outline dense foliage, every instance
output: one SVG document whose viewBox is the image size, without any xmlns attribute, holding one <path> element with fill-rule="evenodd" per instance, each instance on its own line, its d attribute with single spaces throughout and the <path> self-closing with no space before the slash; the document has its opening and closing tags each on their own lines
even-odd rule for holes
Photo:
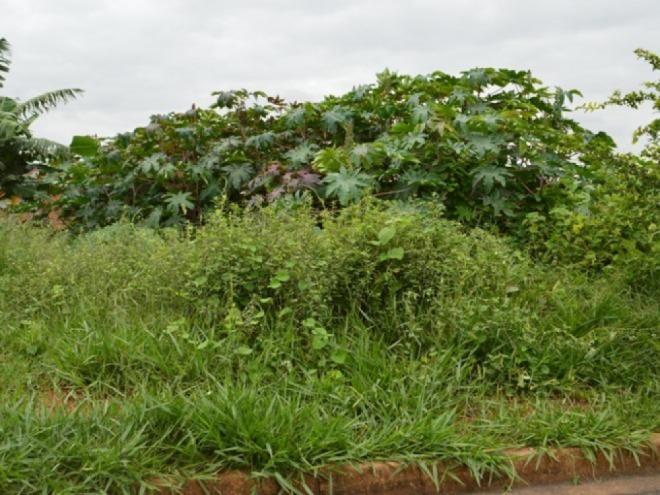
<svg viewBox="0 0 660 495">
<path fill-rule="evenodd" d="M 522 213 L 548 210 L 563 193 L 557 186 L 561 178 L 581 175 L 583 161 L 611 145 L 607 136 L 593 135 L 565 116 L 566 105 L 577 92 L 545 88 L 526 71 L 475 69 L 456 77 L 439 72 L 427 76 L 409 77 L 387 72 L 379 74 L 377 83 L 356 88 L 344 95 L 327 97 L 320 103 L 287 103 L 259 92 L 236 91 L 216 93 L 217 101 L 210 110 L 193 108 L 184 113 L 154 116 L 150 125 L 99 143 L 80 137 L 76 143 L 82 155 L 78 160 L 65 162 L 43 179 L 59 197 L 56 205 L 87 229 L 105 225 L 124 217 L 152 225 L 172 225 L 199 218 L 215 208 L 219 197 L 250 205 L 278 202 L 290 204 L 309 196 L 316 206 L 347 205 L 370 193 L 382 198 L 440 197 L 450 217 L 471 221 L 491 221 L 506 227 Z"/>
<path fill-rule="evenodd" d="M 211 476 L 225 469 L 246 469 L 256 478 L 274 477 L 286 493 L 297 493 L 291 477 L 336 464 L 384 459 L 419 463 L 440 488 L 435 463 L 467 466 L 476 478 L 515 477 L 505 448 L 575 446 L 617 461 L 620 447 L 638 454 L 641 443 L 660 428 L 659 296 L 657 119 L 636 133 L 647 145 L 640 155 L 616 153 L 610 137 L 584 129 L 565 115 L 575 91 L 545 88 L 527 72 L 475 68 L 456 77 L 439 72 L 418 78 L 383 72 L 376 83 L 318 103 L 290 103 L 256 92 L 220 92 L 212 108 L 152 117 L 150 125 L 108 140 L 77 136 L 69 149 L 76 157 L 51 158 L 4 192 L 21 193 L 16 209 L 61 218 L 69 229 L 64 232 L 5 217 L 0 224 L 0 433 L 0 492 L 21 495 L 148 492 L 153 480 Z M 646 83 L 644 91 L 615 95 L 603 105 L 658 103 L 657 83 Z M 2 121 L 28 126 L 14 106 Z M 657 57 L 642 50 L 638 54 L 658 69 Z M 8 64 L 0 55 L 0 82 Z"/>
<path fill-rule="evenodd" d="M 639 154 L 624 154 L 610 153 L 588 163 L 579 180 L 566 181 L 566 196 L 547 213 L 532 212 L 525 215 L 521 230 L 516 234 L 522 245 L 548 258 L 564 262 L 578 262 L 587 266 L 605 266 L 612 263 L 624 266 L 637 286 L 657 290 L 660 285 L 660 239 L 658 235 L 660 223 L 660 118 L 638 128 L 633 137 L 634 142 L 642 141 L 645 145 Z M 623 94 L 616 90 L 606 102 L 584 105 L 589 111 L 610 106 L 627 106 L 635 109 L 646 102 L 651 103 L 654 110 L 660 110 L 660 80 L 643 83 L 644 89 Z M 636 55 L 649 63 L 654 71 L 660 70 L 660 57 L 639 48 Z"/>
<path fill-rule="evenodd" d="M 3 196 L 22 195 L 30 195 L 30 189 L 25 187 L 24 175 L 31 170 L 37 170 L 45 165 L 47 161 L 69 155 L 69 148 L 46 139 L 35 138 L 30 131 L 30 126 L 40 115 L 53 109 L 59 104 L 74 99 L 83 92 L 79 89 L 61 89 L 42 94 L 23 101 L 0 95 L 0 200 Z M 5 38 L 0 38 L 0 91 L 4 88 L 5 74 L 9 72 L 10 60 L 10 46 Z"/>
<path fill-rule="evenodd" d="M 618 446 L 635 450 L 660 424 L 660 366 L 658 298 L 631 291 L 619 273 L 590 276 L 581 271 L 537 265 L 496 236 L 440 218 L 429 206 L 372 201 L 328 214 L 322 230 L 307 210 L 265 209 L 215 214 L 198 230 L 156 232 L 121 223 L 74 237 L 32 226 L 4 224 L 0 230 L 0 431 L 4 443 L 0 453 L 0 492 L 20 494 L 134 493 L 156 476 L 207 476 L 228 468 L 246 469 L 258 476 L 275 476 L 286 489 L 291 473 L 310 472 L 327 464 L 381 459 L 466 465 L 486 483 L 493 472 L 512 475 L 503 449 L 519 447 L 581 446 L 592 454 L 602 449 L 614 460 Z"/>
<path fill-rule="evenodd" d="M 184 237 L 173 231 L 160 234 L 120 223 L 70 241 L 67 237 L 9 225 L 0 230 L 0 299 L 8 317 L 24 320 L 78 317 L 76 305 L 101 303 L 135 308 L 161 306 L 178 315 L 170 330 L 191 344 L 255 348 L 268 333 L 264 327 L 282 319 L 297 328 L 303 347 L 318 341 L 319 328 L 343 324 L 349 316 L 363 321 L 389 345 L 404 343 L 411 357 L 423 355 L 435 346 L 454 345 L 457 339 L 473 355 L 481 373 L 502 387 L 546 388 L 569 377 L 578 388 L 599 380 L 601 375 L 630 387 L 644 383 L 649 373 L 658 374 L 657 315 L 650 304 L 640 332 L 612 326 L 605 314 L 617 311 L 629 296 L 621 273 L 614 273 L 608 278 L 592 279 L 586 274 L 540 266 L 502 240 L 480 229 L 466 229 L 441 217 L 429 204 L 378 203 L 350 206 L 337 215 L 326 215 L 322 230 L 306 209 L 286 212 L 270 207 L 253 212 L 216 213 L 203 228 L 190 230 Z M 612 365 L 607 353 L 618 348 L 624 355 L 634 354 L 637 371 Z M 189 323 L 214 332 L 213 341 L 191 329 Z M 519 382 L 520 374 L 534 377 L 531 383 Z M 587 358 L 601 344 L 606 351 Z M 637 320 L 626 310 L 630 323 Z M 584 347 L 576 347 L 583 336 Z"/>
<path fill-rule="evenodd" d="M 153 116 L 150 124 L 107 140 L 76 136 L 70 149 L 78 158 L 51 162 L 52 168 L 23 182 L 26 198 L 33 198 L 20 207 L 42 214 L 57 212 L 74 230 L 90 230 L 124 219 L 153 227 L 199 222 L 216 208 L 234 204 L 250 207 L 275 204 L 289 208 L 311 203 L 318 210 L 344 207 L 367 196 L 389 199 L 425 198 L 443 202 L 446 218 L 496 229 L 511 235 L 522 246 L 547 259 L 599 267 L 623 260 L 636 266 L 645 279 L 657 279 L 657 260 L 658 149 L 657 120 L 639 130 L 635 136 L 647 136 L 646 147 L 640 155 L 616 154 L 613 141 L 604 133 L 591 133 L 566 116 L 567 106 L 579 92 L 546 88 L 528 72 L 499 69 L 473 69 L 457 77 L 438 72 L 425 76 L 411 77 L 384 71 L 374 84 L 357 87 L 343 96 L 329 96 L 319 103 L 289 103 L 261 92 L 235 91 L 215 93 L 216 103 L 209 109 L 190 108 L 187 112 Z M 591 110 L 610 105 L 638 106 L 647 100 L 658 106 L 657 82 L 648 82 L 644 90 L 623 95 L 617 91 L 606 103 L 586 105 Z M 657 56 L 640 49 L 637 53 L 657 69 Z"/>
</svg>

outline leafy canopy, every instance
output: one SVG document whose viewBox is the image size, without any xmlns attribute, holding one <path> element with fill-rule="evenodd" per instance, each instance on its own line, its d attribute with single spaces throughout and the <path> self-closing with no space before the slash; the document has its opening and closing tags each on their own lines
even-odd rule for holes
<svg viewBox="0 0 660 495">
<path fill-rule="evenodd" d="M 60 104 L 69 102 L 83 93 L 81 89 L 62 89 L 47 92 L 23 101 L 5 96 L 0 92 L 0 196 L 18 194 L 29 195 L 29 191 L 22 176 L 31 169 L 38 167 L 51 159 L 66 156 L 69 151 L 67 147 L 46 139 L 34 137 L 30 130 L 30 125 L 42 115 L 54 109 Z M 9 42 L 4 38 L 0 38 L 0 90 L 4 89 L 5 75 L 9 72 L 11 49 Z"/>
<path fill-rule="evenodd" d="M 568 104 L 578 92 L 547 88 L 527 71 L 479 68 L 453 76 L 439 71 L 423 76 L 400 75 L 387 70 L 377 75 L 377 83 L 359 86 L 341 96 L 327 96 L 322 102 L 290 102 L 258 92 L 243 90 L 215 92 L 216 102 L 208 109 L 191 108 L 187 111 L 152 116 L 148 125 L 109 139 L 75 138 L 72 150 L 78 157 L 59 161 L 38 179 L 43 202 L 53 195 L 59 199 L 47 208 L 59 208 L 68 221 L 85 230 L 112 223 L 123 217 L 152 224 L 175 225 L 202 219 L 217 207 L 218 200 L 249 206 L 271 203 L 293 205 L 310 200 L 317 208 L 343 207 L 369 194 L 391 199 L 430 198 L 444 202 L 448 216 L 474 222 L 493 222 L 505 230 L 518 223 L 523 213 L 548 211 L 562 198 L 566 180 L 584 176 L 586 163 L 611 150 L 599 137 L 567 117 Z"/>
</svg>

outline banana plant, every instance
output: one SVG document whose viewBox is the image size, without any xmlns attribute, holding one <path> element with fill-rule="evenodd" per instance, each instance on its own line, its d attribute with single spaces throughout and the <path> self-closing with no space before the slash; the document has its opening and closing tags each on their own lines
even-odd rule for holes
<svg viewBox="0 0 660 495">
<path fill-rule="evenodd" d="M 50 91 L 22 101 L 2 94 L 6 77 L 10 69 L 11 57 L 11 46 L 5 38 L 0 38 L 0 196 L 24 193 L 21 189 L 24 174 L 37 165 L 44 164 L 49 158 L 60 157 L 68 153 L 68 147 L 47 139 L 34 137 L 30 129 L 31 125 L 42 115 L 54 109 L 60 104 L 66 103 L 78 97 L 84 92 L 80 89 L 72 88 Z"/>
</svg>

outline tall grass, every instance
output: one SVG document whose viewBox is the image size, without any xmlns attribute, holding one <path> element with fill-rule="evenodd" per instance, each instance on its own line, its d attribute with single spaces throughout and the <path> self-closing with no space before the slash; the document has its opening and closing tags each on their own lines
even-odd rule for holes
<svg viewBox="0 0 660 495">
<path fill-rule="evenodd" d="M 398 459 L 409 462 L 436 460 L 466 464 L 477 474 L 509 471 L 502 450 L 509 447 L 571 445 L 598 450 L 620 445 L 634 450 L 660 424 L 658 305 L 656 298 L 629 288 L 625 274 L 591 275 L 565 268 L 538 266 L 500 239 L 481 231 L 467 231 L 430 211 L 362 205 L 321 219 L 306 212 L 233 214 L 211 219 L 205 227 L 184 233 L 153 232 L 122 223 L 82 237 L 6 223 L 0 234 L 0 493 L 127 493 L 161 474 L 204 477 L 222 468 L 245 468 L 257 475 L 286 476 L 334 463 L 375 459 Z"/>
</svg>

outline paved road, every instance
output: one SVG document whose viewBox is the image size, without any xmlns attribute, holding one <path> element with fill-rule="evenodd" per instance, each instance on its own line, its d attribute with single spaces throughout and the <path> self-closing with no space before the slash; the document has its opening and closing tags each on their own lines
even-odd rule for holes
<svg viewBox="0 0 660 495">
<path fill-rule="evenodd" d="M 509 492 L 513 495 L 660 495 L 660 475 L 654 475 L 650 476 L 637 476 L 617 478 L 599 482 L 594 481 L 578 485 L 567 484 L 542 486 L 521 488 L 514 489 Z M 500 493 L 501 492 L 481 492 L 481 495 Z"/>
</svg>

